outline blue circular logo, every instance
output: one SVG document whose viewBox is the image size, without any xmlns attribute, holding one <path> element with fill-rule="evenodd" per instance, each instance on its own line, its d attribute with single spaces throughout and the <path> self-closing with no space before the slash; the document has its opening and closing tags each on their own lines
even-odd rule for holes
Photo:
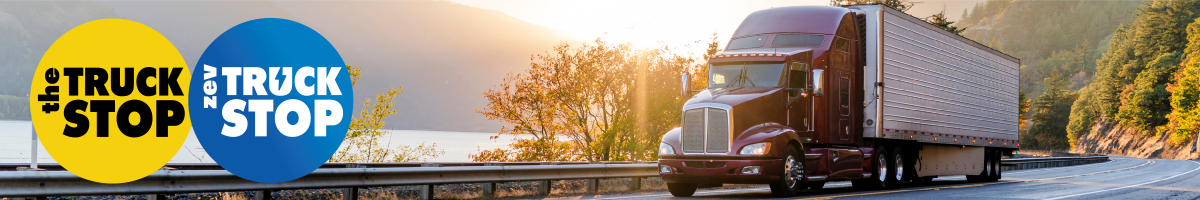
<svg viewBox="0 0 1200 200">
<path fill-rule="evenodd" d="M 274 183 L 289 181 L 303 176 L 317 169 L 333 155 L 343 140 L 348 129 L 353 106 L 353 93 L 349 75 L 338 52 L 325 38 L 305 25 L 287 19 L 265 18 L 244 22 L 228 30 L 215 39 L 203 53 L 194 69 L 191 83 L 194 88 L 188 92 L 193 128 L 199 141 L 210 156 L 225 169 L 238 176 L 255 182 Z"/>
</svg>

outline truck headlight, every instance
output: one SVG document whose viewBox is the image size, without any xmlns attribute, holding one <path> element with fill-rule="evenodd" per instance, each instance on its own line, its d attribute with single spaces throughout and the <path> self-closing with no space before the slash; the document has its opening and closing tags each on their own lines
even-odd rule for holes
<svg viewBox="0 0 1200 200">
<path fill-rule="evenodd" d="M 668 144 L 664 143 L 660 143 L 659 152 L 660 155 L 674 155 L 675 153 L 673 147 Z"/>
<path fill-rule="evenodd" d="M 739 152 L 739 154 L 744 155 L 762 155 L 766 154 L 770 147 L 770 142 L 763 142 L 759 143 L 756 143 L 744 146 Z"/>
</svg>

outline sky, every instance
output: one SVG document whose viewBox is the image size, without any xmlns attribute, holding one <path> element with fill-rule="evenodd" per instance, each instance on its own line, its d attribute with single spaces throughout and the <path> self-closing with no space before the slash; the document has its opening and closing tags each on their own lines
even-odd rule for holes
<svg viewBox="0 0 1200 200">
<path fill-rule="evenodd" d="M 671 47 L 682 47 L 686 50 L 704 49 L 703 42 L 708 42 L 714 32 L 722 43 L 728 40 L 743 18 L 755 11 L 776 7 L 807 5 L 829 5 L 828 0 L 669 0 L 610 0 L 606 1 L 594 0 L 449 0 L 465 5 L 479 8 L 499 11 L 514 17 L 534 24 L 564 31 L 576 40 L 587 41 L 599 38 L 614 42 L 629 42 L 638 47 L 657 47 L 664 45 Z M 922 1 L 909 12 L 919 17 L 931 15 L 945 8 L 948 17 L 953 20 L 960 18 L 964 8 L 968 8 L 981 0 L 949 0 L 945 1 Z"/>
</svg>

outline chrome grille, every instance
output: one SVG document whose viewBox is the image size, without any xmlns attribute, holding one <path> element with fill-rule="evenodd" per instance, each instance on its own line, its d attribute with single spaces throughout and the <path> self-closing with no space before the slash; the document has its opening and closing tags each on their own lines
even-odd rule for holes
<svg viewBox="0 0 1200 200">
<path fill-rule="evenodd" d="M 704 109 L 695 109 L 689 110 L 684 113 L 684 117 L 682 132 L 682 146 L 684 153 L 700 153 L 704 152 Z"/>
<path fill-rule="evenodd" d="M 681 141 L 683 152 L 688 153 L 725 153 L 729 152 L 730 133 L 729 128 L 728 111 L 723 109 L 715 108 L 696 108 L 684 112 Z"/>
<path fill-rule="evenodd" d="M 729 151 L 729 124 L 727 111 L 721 109 L 709 108 L 708 113 L 708 121 L 707 152 L 712 153 L 724 153 Z"/>
</svg>

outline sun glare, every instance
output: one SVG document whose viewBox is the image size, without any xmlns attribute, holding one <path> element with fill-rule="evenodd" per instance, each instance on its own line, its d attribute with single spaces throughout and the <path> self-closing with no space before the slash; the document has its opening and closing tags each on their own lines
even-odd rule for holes
<svg viewBox="0 0 1200 200">
<path fill-rule="evenodd" d="M 715 31 L 722 44 L 726 42 L 743 18 L 752 12 L 773 7 L 804 5 L 827 5 L 827 0 L 781 1 L 684 1 L 680 0 L 646 1 L 628 0 L 606 1 L 593 1 L 517 0 L 491 1 L 487 0 L 452 0 L 469 6 L 500 11 L 519 19 L 538 25 L 564 31 L 570 39 L 580 41 L 590 41 L 599 37 L 609 42 L 630 43 L 639 48 L 659 47 L 663 45 L 676 48 L 701 49 L 705 47 L 702 43 L 709 41 Z"/>
</svg>

